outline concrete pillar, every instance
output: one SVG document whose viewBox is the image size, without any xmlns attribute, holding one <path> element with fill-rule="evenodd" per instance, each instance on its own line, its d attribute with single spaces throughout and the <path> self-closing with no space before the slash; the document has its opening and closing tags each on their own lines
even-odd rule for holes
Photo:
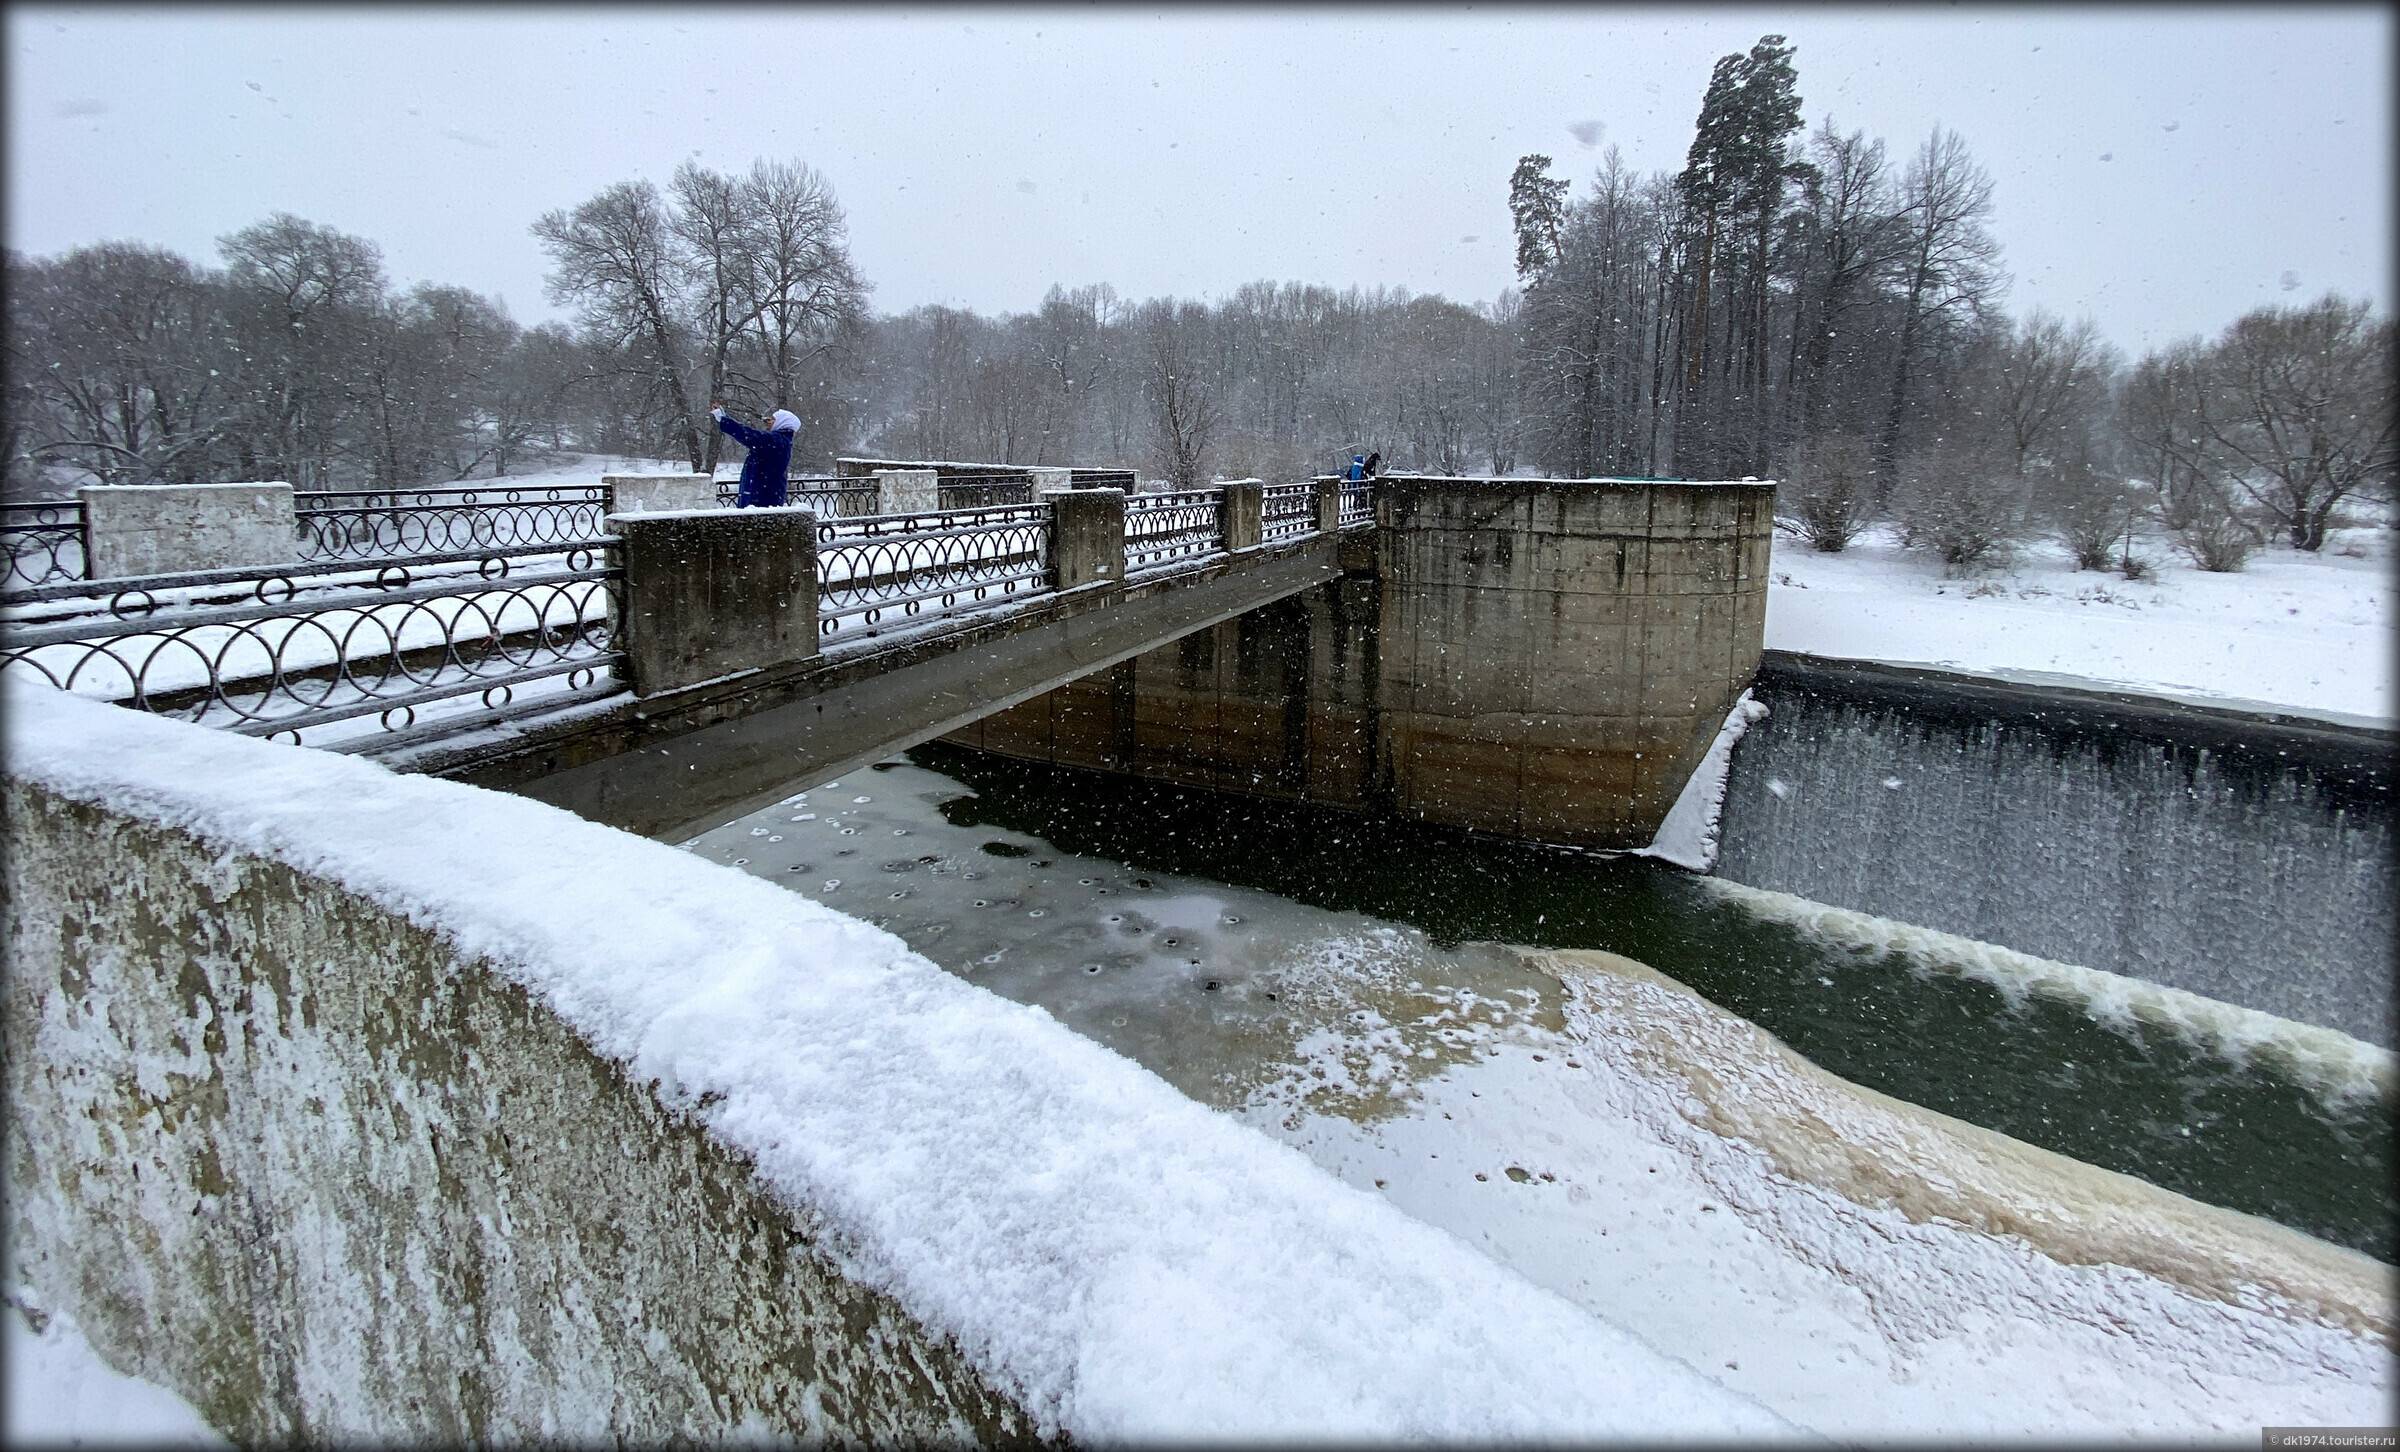
<svg viewBox="0 0 2400 1452">
<path fill-rule="evenodd" d="M 937 471 L 929 469 L 910 470 L 876 470 L 873 476 L 877 482 L 879 493 L 877 513 L 885 515 L 936 511 L 939 507 L 939 476 Z"/>
<path fill-rule="evenodd" d="M 1063 591 L 1090 584 L 1113 584 L 1122 580 L 1125 568 L 1125 493 L 1115 489 L 1079 489 L 1049 494 L 1046 500 L 1053 512 L 1052 562 L 1055 588 Z"/>
<path fill-rule="evenodd" d="M 786 507 L 686 514 L 629 514 L 609 517 L 605 526 L 622 536 L 624 608 L 619 625 L 629 683 L 637 695 L 648 696 L 739 672 L 797 661 L 819 653 L 816 515 L 804 509 Z"/>
<path fill-rule="evenodd" d="M 715 478 L 704 474 L 676 474 L 672 475 L 604 475 L 601 481 L 604 492 L 604 513 L 609 516 L 637 513 L 704 510 L 720 508 Z"/>
<path fill-rule="evenodd" d="M 1333 533 L 1339 529 L 1341 479 L 1329 476 L 1320 476 L 1314 481 L 1317 526 L 1318 532 Z"/>
<path fill-rule="evenodd" d="M 1230 552 L 1257 546 L 1262 540 L 1263 483 L 1257 480 L 1228 481 L 1221 486 L 1219 521 L 1225 549 Z"/>
<path fill-rule="evenodd" d="M 1760 661 L 1773 488 L 1768 484 L 1445 479 L 1404 476 L 1378 480 L 1387 526 L 1374 532 L 1381 579 L 1379 685 L 1381 770 L 1398 811 L 1427 820 L 1584 847 L 1625 848 L 1647 844 Z"/>
<path fill-rule="evenodd" d="M 77 489 L 88 525 L 90 578 L 98 579 L 295 563 L 298 557 L 298 529 L 293 487 L 284 481 L 193 485 L 88 486 Z"/>
<path fill-rule="evenodd" d="M 1072 489 L 1073 470 L 1065 467 L 1038 467 L 1027 470 L 1030 476 L 1030 496 L 1037 501 L 1048 491 Z"/>
</svg>

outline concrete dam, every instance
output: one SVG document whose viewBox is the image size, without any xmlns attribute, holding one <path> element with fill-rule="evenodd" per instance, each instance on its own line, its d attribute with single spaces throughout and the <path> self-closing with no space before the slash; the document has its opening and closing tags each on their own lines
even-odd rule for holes
<svg viewBox="0 0 2400 1452">
<path fill-rule="evenodd" d="M 1772 484 L 1395 478 L 1378 480 L 1378 528 L 1345 542 L 1341 578 L 1148 651 L 950 733 L 944 740 L 1023 759 L 1125 773 L 1251 795 L 1346 807 L 1543 842 L 1613 850 L 1646 845 L 1757 667 L 1763 644 Z"/>
</svg>

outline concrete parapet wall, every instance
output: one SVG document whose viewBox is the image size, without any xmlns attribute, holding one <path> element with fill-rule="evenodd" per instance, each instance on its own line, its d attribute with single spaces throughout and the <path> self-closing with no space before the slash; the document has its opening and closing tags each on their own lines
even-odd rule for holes
<svg viewBox="0 0 2400 1452">
<path fill-rule="evenodd" d="M 940 508 L 938 472 L 932 469 L 892 470 L 877 470 L 873 476 L 878 488 L 877 513 L 885 515 L 936 511 Z"/>
<path fill-rule="evenodd" d="M 719 1441 L 745 1433 L 876 1442 L 1029 1440 L 1034 1422 L 889 1298 L 849 1280 L 812 1217 L 766 1190 L 747 1159 L 590 1047 L 552 1011 L 435 926 L 307 868 L 11 777 L 0 800 L 11 842 L 5 881 L 8 1232 L 16 1265 L 45 1304 L 69 1309 L 108 1362 L 176 1390 L 239 1444 Z"/>
<path fill-rule="evenodd" d="M 815 656 L 819 648 L 816 516 L 805 509 L 786 507 L 610 516 L 606 526 L 623 536 L 625 579 L 621 635 L 630 683 L 637 694 L 648 696 L 747 670 L 781 665 Z"/>
<path fill-rule="evenodd" d="M 87 486 L 76 491 L 85 508 L 89 535 L 89 574 L 97 579 L 288 563 L 298 559 L 298 526 L 292 486 L 283 482 L 191 485 Z"/>
<path fill-rule="evenodd" d="M 717 483 L 713 476 L 704 474 L 672 475 L 604 475 L 601 481 L 605 497 L 604 514 L 673 511 L 703 511 L 718 508 Z"/>
</svg>

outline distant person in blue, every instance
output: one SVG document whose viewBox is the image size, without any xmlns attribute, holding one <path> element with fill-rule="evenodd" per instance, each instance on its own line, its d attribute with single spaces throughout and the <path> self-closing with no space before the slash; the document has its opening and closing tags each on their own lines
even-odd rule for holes
<svg viewBox="0 0 2400 1452">
<path fill-rule="evenodd" d="M 767 431 L 755 430 L 730 417 L 721 405 L 713 405 L 711 412 L 720 430 L 748 449 L 739 482 L 735 507 L 781 507 L 787 503 L 788 467 L 801 423 L 789 410 L 775 409 Z"/>
<path fill-rule="evenodd" d="M 1344 476 L 1346 481 L 1362 481 L 1366 476 L 1366 456 L 1362 454 L 1354 454 Z"/>
</svg>

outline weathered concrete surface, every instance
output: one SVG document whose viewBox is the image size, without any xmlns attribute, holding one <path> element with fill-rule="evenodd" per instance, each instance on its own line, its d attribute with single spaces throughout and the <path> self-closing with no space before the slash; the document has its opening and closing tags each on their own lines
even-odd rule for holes
<svg viewBox="0 0 2400 1452">
<path fill-rule="evenodd" d="M 1616 848 L 1646 845 L 1760 659 L 1772 486 L 1386 479 L 1377 482 L 1387 527 L 1339 535 L 1343 580 L 985 719 L 948 739 L 1014 756 L 1153 776 L 1220 789 L 1313 800 L 1537 840 Z M 1338 482 L 1318 481 L 1319 508 L 1338 509 Z"/>
<path fill-rule="evenodd" d="M 701 511 L 719 508 L 716 480 L 707 474 L 684 474 L 676 475 L 603 475 L 601 482 L 604 490 L 605 514 L 676 511 Z"/>
<path fill-rule="evenodd" d="M 42 1301 L 70 1310 L 106 1361 L 177 1391 L 239 1444 L 719 1441 L 743 1432 L 787 1440 L 1022 1442 L 1033 1423 L 895 1303 L 842 1278 L 813 1218 L 767 1194 L 743 1160 L 606 1060 L 490 965 L 330 879 L 50 793 L 12 776 L 0 788 L 9 841 L 0 914 L 4 960 L 8 1227 L 14 1259 Z"/>
<path fill-rule="evenodd" d="M 874 475 L 878 489 L 877 513 L 886 515 L 935 511 L 939 509 L 939 473 L 931 469 L 877 470 Z"/>
<path fill-rule="evenodd" d="M 1112 489 L 1076 490 L 1047 497 L 1055 515 L 1052 564 L 1055 587 L 1062 590 L 1121 581 L 1125 576 L 1124 492 Z"/>
<path fill-rule="evenodd" d="M 625 598 L 621 632 L 631 686 L 647 697 L 727 675 L 807 658 L 818 650 L 815 514 L 798 508 L 732 510 L 711 508 L 703 512 L 611 516 L 606 524 L 624 538 Z"/>
<path fill-rule="evenodd" d="M 1263 484 L 1258 479 L 1225 482 L 1220 486 L 1219 517 L 1220 532 L 1227 550 L 1247 549 L 1258 545 L 1262 538 Z"/>
<path fill-rule="evenodd" d="M 1373 573 L 1353 573 L 1204 630 L 965 726 L 944 738 L 955 743 L 1026 759 L 1132 774 L 1231 792 L 1360 809 L 1375 802 L 1379 591 Z"/>
<path fill-rule="evenodd" d="M 966 619 L 880 644 L 614 705 L 513 722 L 510 731 L 460 743 L 413 745 L 380 753 L 388 764 L 524 794 L 640 834 L 679 841 L 808 784 L 858 768 L 1158 646 L 1321 585 L 1341 573 L 1333 538 L 1313 535 L 1131 584 L 1097 583 L 1032 600 L 1017 610 Z"/>
<path fill-rule="evenodd" d="M 1382 586 L 1381 772 L 1396 811 L 1429 821 L 1587 847 L 1628 848 L 1647 844 L 1759 662 L 1763 636 L 1773 485 L 1765 483 L 1637 483 L 1400 477 L 1380 479 L 1376 537 Z"/>
<path fill-rule="evenodd" d="M 292 486 L 283 482 L 190 485 L 86 486 L 77 490 L 88 520 L 90 574 L 94 578 L 176 573 L 294 562 L 298 557 L 298 527 Z"/>
</svg>

